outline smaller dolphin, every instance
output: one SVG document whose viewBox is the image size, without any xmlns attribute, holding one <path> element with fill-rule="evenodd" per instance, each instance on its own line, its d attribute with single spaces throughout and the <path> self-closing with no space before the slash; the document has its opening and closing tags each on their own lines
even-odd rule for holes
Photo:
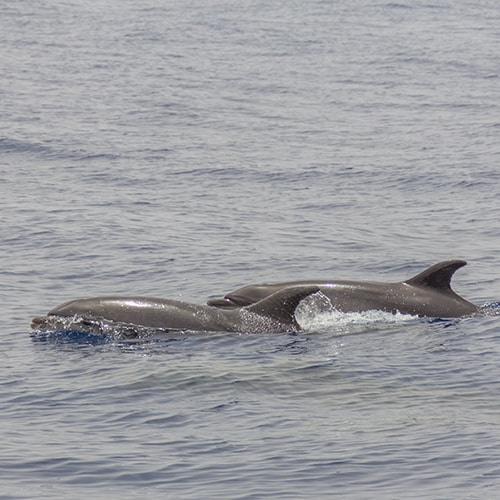
<svg viewBox="0 0 500 500">
<path fill-rule="evenodd" d="M 220 308 L 228 308 L 246 306 L 264 298 L 278 291 L 298 286 L 318 286 L 321 292 L 330 300 L 332 307 L 341 312 L 360 312 L 370 310 L 379 310 L 387 312 L 432 317 L 449 318 L 466 316 L 479 312 L 479 308 L 456 294 L 451 287 L 451 279 L 456 270 L 466 265 L 464 260 L 449 260 L 434 265 L 417 275 L 402 282 L 392 283 L 365 282 L 330 280 L 318 280 L 314 279 L 271 284 L 250 285 L 229 293 L 222 299 L 215 299 L 208 301 L 208 305 Z"/>
<path fill-rule="evenodd" d="M 148 328 L 172 330 L 238 332 L 255 333 L 280 333 L 295 332 L 301 329 L 295 317 L 295 311 L 301 300 L 319 291 L 318 286 L 297 286 L 283 289 L 247 306 L 232 308 L 228 310 L 173 300 L 157 298 L 109 296 L 74 300 L 61 304 L 53 309 L 44 317 L 32 318 L 32 329 L 43 329 L 62 324 L 58 319 L 65 318 L 83 318 L 82 326 L 88 325 L 100 320 L 106 320 L 121 325 L 125 324 Z M 79 325 L 77 320 L 74 325 Z"/>
</svg>

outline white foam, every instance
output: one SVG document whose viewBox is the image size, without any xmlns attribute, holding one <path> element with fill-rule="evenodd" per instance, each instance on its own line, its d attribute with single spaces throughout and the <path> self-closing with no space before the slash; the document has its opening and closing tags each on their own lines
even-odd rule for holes
<svg viewBox="0 0 500 500">
<path fill-rule="evenodd" d="M 362 329 L 366 327 L 372 327 L 384 325 L 394 325 L 403 324 L 416 320 L 417 316 L 406 314 L 386 312 L 378 310 L 371 310 L 360 312 L 344 312 L 336 310 L 327 297 L 321 293 L 302 301 L 296 311 L 296 318 L 301 327 L 306 331 L 312 332 L 339 331 L 339 335 L 347 332 L 346 331 Z"/>
</svg>

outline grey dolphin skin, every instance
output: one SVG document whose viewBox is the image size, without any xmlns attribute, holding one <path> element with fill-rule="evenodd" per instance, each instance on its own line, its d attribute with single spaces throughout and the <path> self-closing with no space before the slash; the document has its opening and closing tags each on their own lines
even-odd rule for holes
<svg viewBox="0 0 500 500">
<path fill-rule="evenodd" d="M 306 280 L 272 284 L 250 285 L 229 293 L 222 299 L 209 300 L 208 305 L 213 307 L 224 308 L 247 306 L 278 291 L 297 286 L 318 286 L 323 294 L 328 297 L 334 309 L 343 312 L 360 312 L 370 310 L 379 310 L 387 312 L 407 314 L 430 317 L 449 318 L 466 316 L 479 312 L 479 308 L 456 294 L 451 287 L 451 279 L 456 270 L 466 265 L 464 260 L 448 260 L 434 265 L 417 275 L 402 282 L 392 283 L 366 282 L 327 280 Z"/>
<path fill-rule="evenodd" d="M 302 299 L 320 290 L 317 286 L 297 286 L 279 290 L 273 294 L 267 294 L 266 297 L 247 306 L 232 308 L 228 310 L 173 300 L 156 298 L 109 296 L 74 300 L 60 305 L 51 310 L 46 317 L 33 318 L 31 326 L 35 329 L 57 324 L 59 318 L 84 318 L 89 325 L 92 321 L 101 319 L 122 324 L 128 324 L 142 327 L 172 330 L 240 332 L 255 333 L 282 333 L 299 331 L 300 327 L 295 318 L 295 310 Z"/>
</svg>

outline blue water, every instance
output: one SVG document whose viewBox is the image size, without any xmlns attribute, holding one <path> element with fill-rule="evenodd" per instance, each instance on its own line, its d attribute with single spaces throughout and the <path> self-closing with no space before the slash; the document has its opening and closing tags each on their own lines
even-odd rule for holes
<svg viewBox="0 0 500 500">
<path fill-rule="evenodd" d="M 4 0 L 0 8 L 0 282 L 2 348 L 0 352 L 0 498 L 199 498 L 495 499 L 500 485 L 500 326 L 498 317 L 500 294 L 500 84 L 499 47 L 500 5 L 494 0 L 465 1 L 295 0 L 281 2 L 209 0 L 163 1 L 61 1 Z M 30 319 L 69 299 L 104 294 L 141 294 L 202 302 L 249 283 L 293 280 L 307 277 L 399 281 L 449 257 L 469 261 L 453 278 L 454 290 L 478 305 L 489 305 L 492 315 L 446 321 L 375 314 L 332 316 L 315 332 L 306 331 L 293 335 L 190 335 L 140 344 L 102 343 L 86 337 L 38 335 L 30 330 Z"/>
</svg>

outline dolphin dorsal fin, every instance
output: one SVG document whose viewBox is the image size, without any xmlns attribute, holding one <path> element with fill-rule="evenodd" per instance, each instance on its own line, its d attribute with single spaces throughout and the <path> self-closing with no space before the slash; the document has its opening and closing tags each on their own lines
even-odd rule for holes
<svg viewBox="0 0 500 500">
<path fill-rule="evenodd" d="M 460 268 L 466 265 L 466 261 L 460 260 L 448 260 L 436 264 L 415 276 L 409 279 L 404 281 L 404 283 L 414 286 L 424 286 L 446 291 L 451 291 L 451 279 L 455 272 Z"/>
<path fill-rule="evenodd" d="M 295 311 L 300 302 L 307 297 L 320 291 L 319 287 L 315 286 L 297 286 L 295 287 L 282 289 L 259 301 L 243 308 L 249 311 L 260 316 L 267 317 L 283 324 L 287 324 L 299 331 L 300 327 L 295 318 Z"/>
</svg>

